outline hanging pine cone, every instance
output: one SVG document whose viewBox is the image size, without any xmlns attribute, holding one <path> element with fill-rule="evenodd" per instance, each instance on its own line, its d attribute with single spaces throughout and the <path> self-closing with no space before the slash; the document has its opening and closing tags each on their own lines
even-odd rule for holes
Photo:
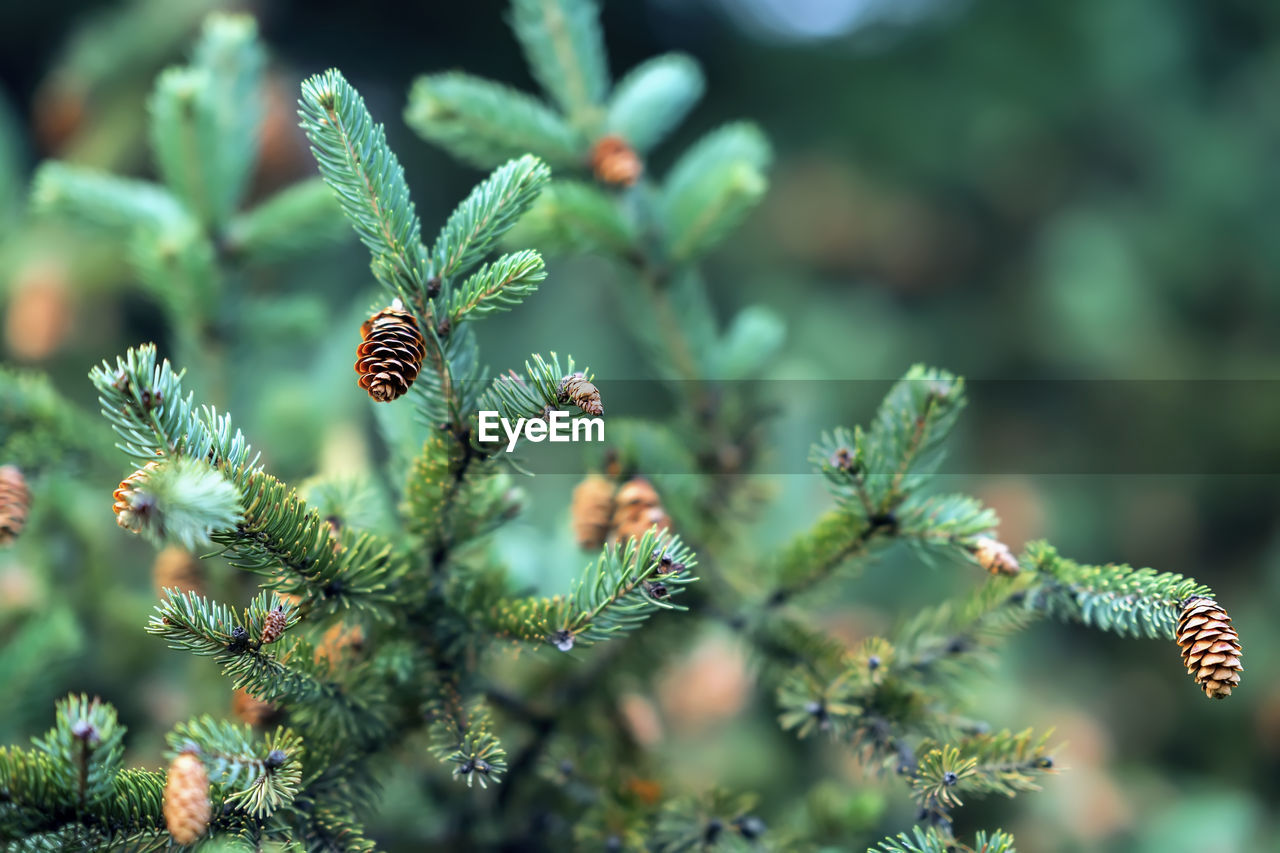
<svg viewBox="0 0 1280 853">
<path fill-rule="evenodd" d="M 585 375 L 579 371 L 562 378 L 558 390 L 558 400 L 563 403 L 571 402 L 588 415 L 599 416 L 603 414 L 603 410 L 600 392 L 596 386 L 586 379 Z"/>
<path fill-rule="evenodd" d="M 603 137 L 594 144 L 591 153 L 591 167 L 597 179 L 604 183 L 619 186 L 633 186 L 644 171 L 643 163 L 637 153 L 623 137 L 615 134 Z"/>
<path fill-rule="evenodd" d="M 362 341 L 357 350 L 356 372 L 360 375 L 359 384 L 376 402 L 389 402 L 403 395 L 410 387 L 420 371 L 425 351 L 425 343 L 412 314 L 404 310 L 401 301 L 395 300 L 391 306 L 376 313 L 361 325 Z"/>
<path fill-rule="evenodd" d="M 211 806 L 209 796 L 209 780 L 205 767 L 194 752 L 188 751 L 178 755 L 170 765 L 164 792 L 163 811 L 167 827 L 174 841 L 183 844 L 192 844 L 206 832 L 211 816 Z"/>
<path fill-rule="evenodd" d="M 1237 632 L 1231 626 L 1231 619 L 1217 602 L 1207 597 L 1191 596 L 1183 602 L 1176 630 L 1176 637 L 1188 672 L 1209 697 L 1221 699 L 1229 696 L 1240 680 L 1242 650 Z"/>
<path fill-rule="evenodd" d="M 590 550 L 600 547 L 606 539 L 611 525 L 614 489 L 613 484 L 598 474 L 592 474 L 586 478 L 574 489 L 571 507 L 571 520 L 575 539 L 581 548 Z"/>
<path fill-rule="evenodd" d="M 113 494 L 114 501 L 113 508 L 119 526 L 134 533 L 140 533 L 155 511 L 154 497 L 140 488 L 150 474 L 158 467 L 158 463 L 153 462 L 134 472 L 121 482 Z"/>
<path fill-rule="evenodd" d="M 153 563 L 153 583 L 158 597 L 163 598 L 165 590 L 175 588 L 183 592 L 192 592 L 204 595 L 203 572 L 199 560 L 184 548 L 169 545 L 158 552 Z"/>
<path fill-rule="evenodd" d="M 670 528 L 671 522 L 662 505 L 658 494 L 650 482 L 643 478 L 637 476 L 619 488 L 615 498 L 615 509 L 612 521 L 614 541 L 623 542 L 630 538 L 639 538 L 653 526 L 657 526 L 660 532 Z"/>
<path fill-rule="evenodd" d="M 278 606 L 266 614 L 260 636 L 260 644 L 267 645 L 276 642 L 283 634 L 288 622 L 288 618 L 283 606 Z"/>
<path fill-rule="evenodd" d="M 14 465 L 0 466 L 0 548 L 12 543 L 25 527 L 30 505 L 30 491 L 20 470 Z"/>
<path fill-rule="evenodd" d="M 974 557 L 982 567 L 992 574 L 1015 575 L 1020 572 L 1020 565 L 1008 547 L 1003 543 L 990 537 L 983 536 L 976 538 L 973 549 Z"/>
</svg>

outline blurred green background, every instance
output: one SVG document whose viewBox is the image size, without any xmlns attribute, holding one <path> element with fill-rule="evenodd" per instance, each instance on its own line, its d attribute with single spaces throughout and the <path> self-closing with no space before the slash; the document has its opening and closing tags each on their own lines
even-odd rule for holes
<svg viewBox="0 0 1280 853">
<path fill-rule="evenodd" d="M 1246 649 L 1244 686 L 1226 703 L 1208 703 L 1187 679 L 1172 646 L 1041 624 L 1004 653 L 998 678 L 975 687 L 975 704 L 994 725 L 1057 727 L 1065 772 L 1016 802 L 973 802 L 958 814 L 957 831 L 1004 825 L 1027 851 L 1280 851 L 1280 683 L 1276 680 L 1280 551 L 1277 400 L 1280 348 L 1280 3 L 1132 0 L 609 0 L 603 18 L 614 75 L 656 52 L 686 50 L 705 65 L 709 95 L 649 168 L 661 173 L 673 152 L 723 120 L 756 119 L 777 148 L 770 195 L 751 221 L 715 255 L 706 272 L 724 316 L 749 303 L 766 303 L 787 319 L 788 345 L 771 372 L 779 405 L 762 477 L 773 495 L 753 533 L 764 550 L 804 527 L 826 500 L 819 478 L 795 474 L 821 429 L 867 420 L 877 391 L 846 380 L 889 380 L 921 360 L 977 380 L 945 488 L 973 491 L 999 511 L 1010 546 L 1043 536 L 1078 560 L 1127 562 L 1194 575 L 1212 586 L 1233 615 Z M 157 71 L 182 59 L 204 11 L 225 6 L 213 0 L 5 4 L 0 10 L 0 298 L 4 362 L 48 371 L 62 393 L 93 413 L 88 367 L 144 339 L 168 343 L 160 314 L 114 248 L 57 224 L 26 221 L 24 185 L 37 161 L 50 156 L 150 177 L 145 101 Z M 163 728 L 192 713 L 227 706 L 222 683 L 141 633 L 151 603 L 151 548 L 114 528 L 109 491 L 127 471 L 122 456 L 106 453 L 38 482 L 30 534 L 0 554 L 0 641 L 58 665 L 38 672 L 10 654 L 0 680 L 0 741 L 15 741 L 49 725 L 52 699 L 72 689 L 97 693 L 120 706 L 135 762 L 157 764 Z M 499 3 L 279 2 L 252 3 L 272 58 L 269 110 L 255 198 L 315 171 L 293 111 L 300 78 L 335 65 L 360 89 L 404 165 L 427 234 L 479 177 L 412 135 L 399 119 L 412 75 L 454 67 L 531 88 Z M 245 316 L 226 404 L 281 478 L 297 483 L 318 472 L 363 471 L 383 453 L 350 366 L 359 322 L 375 291 L 363 249 L 349 241 L 298 265 L 256 272 L 247 285 L 261 307 Z M 781 824 L 798 808 L 829 822 L 853 849 L 913 819 L 903 791 L 864 776 L 851 758 L 776 734 L 771 697 L 756 694 L 740 650 L 713 630 L 622 710 L 697 789 L 720 778 L 763 794 L 766 816 Z M 488 364 L 518 366 L 530 352 L 558 349 L 590 364 L 608 401 L 610 380 L 647 378 L 638 349 L 618 315 L 619 277 L 602 260 L 551 258 L 549 279 L 535 299 L 479 328 Z M 883 561 L 819 618 L 848 639 L 874 632 L 971 581 L 900 557 Z M 558 590 L 580 565 L 566 522 L 574 475 L 529 480 L 528 513 L 498 544 L 529 584 Z M 409 779 L 393 779 L 375 835 L 392 844 L 424 817 Z M 1116 462 L 1115 446 L 1157 448 L 1138 470 Z M 1215 403 L 1221 380 L 1253 380 L 1232 406 Z M 215 566 L 214 591 L 245 588 Z M 1124 417 L 1099 417 L 1114 394 Z"/>
</svg>

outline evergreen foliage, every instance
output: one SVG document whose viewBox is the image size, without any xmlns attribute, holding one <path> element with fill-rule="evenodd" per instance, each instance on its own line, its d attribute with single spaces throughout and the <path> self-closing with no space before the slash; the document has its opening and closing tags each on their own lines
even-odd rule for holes
<svg viewBox="0 0 1280 853">
<path fill-rule="evenodd" d="M 612 85 L 592 0 L 513 0 L 510 21 L 543 97 L 451 72 L 418 80 L 404 117 L 421 136 L 489 173 L 426 242 L 400 163 L 358 92 L 334 69 L 302 82 L 299 115 L 321 175 L 241 212 L 257 142 L 263 53 L 250 18 L 212 16 L 187 66 L 162 73 L 151 99 L 151 138 L 162 186 L 50 162 L 40 168 L 31 198 L 38 213 L 82 221 L 127 240 L 139 275 L 162 297 L 183 344 L 178 351 L 200 364 L 238 263 L 290 260 L 333 238 L 340 212 L 367 250 L 385 304 L 398 299 L 413 316 L 428 352 L 407 400 L 418 427 L 386 432 L 392 458 L 402 522 L 376 533 L 340 506 L 359 501 L 324 483 L 301 493 L 270 474 L 230 416 L 199 399 L 154 344 L 140 344 L 89 374 L 149 511 L 140 530 L 193 548 L 209 543 L 263 587 L 246 604 L 168 588 L 144 629 L 175 650 L 213 659 L 231 687 L 274 705 L 284 722 L 268 732 L 202 715 L 172 728 L 168 754 L 196 754 L 209 774 L 214 815 L 208 847 L 373 851 L 366 829 L 391 757 L 429 753 L 442 775 L 423 779 L 423 796 L 459 816 L 439 844 L 454 849 L 552 849 L 571 837 L 596 849 L 793 849 L 804 841 L 766 827 L 750 794 L 738 791 L 620 796 L 620 767 L 633 745 L 615 722 L 619 696 L 683 641 L 699 615 L 725 622 L 749 651 L 783 730 L 831 740 L 855 752 L 870 771 L 896 774 L 919 808 L 919 825 L 878 843 L 878 851 L 1013 851 L 1006 832 L 978 833 L 971 847 L 955 838 L 951 816 L 972 796 L 1031 792 L 1056 767 L 1044 734 L 988 730 L 959 690 L 1008 639 L 1045 616 L 1130 636 L 1170 640 L 1184 599 L 1212 593 L 1191 578 L 1119 565 L 1078 565 L 1042 542 L 1028 547 L 1019 572 L 976 574 L 970 591 L 851 647 L 807 619 L 809 602 L 893 547 L 960 569 L 979 568 L 978 549 L 998 532 L 995 514 L 970 495 L 929 493 L 966 399 L 964 380 L 936 367 L 911 366 L 865 425 L 820 436 L 809 458 L 831 492 L 830 508 L 776 554 L 752 560 L 715 559 L 749 500 L 743 477 L 759 454 L 764 403 L 743 379 L 759 376 L 782 341 L 781 321 L 765 306 L 751 306 L 722 324 L 696 262 L 744 220 L 766 191 L 770 146 L 755 126 L 736 122 L 712 131 L 677 157 L 668 175 L 621 188 L 590 179 L 592 145 L 612 133 L 646 156 L 692 108 L 705 84 L 694 61 L 674 54 L 647 61 Z M 547 596 L 516 588 L 487 537 L 520 513 L 504 447 L 480 438 L 477 411 L 530 420 L 588 405 L 568 389 L 597 379 L 568 356 L 530 354 L 521 373 L 482 368 L 473 324 L 534 297 L 547 272 L 540 251 L 599 253 L 627 274 L 628 324 L 679 404 L 667 419 L 617 420 L 610 477 L 652 476 L 664 492 L 679 535 L 659 525 L 603 545 L 565 592 Z M 74 694 L 56 705 L 54 729 L 28 747 L 0 748 L 0 841 L 17 850 L 172 847 L 163 812 L 164 773 L 123 766 L 123 730 L 111 705 Z M 0 374 L 5 455 L 38 457 L 38 442 L 89 450 L 67 407 L 40 380 Z M 539 655 L 537 672 L 515 680 L 504 662 L 516 651 Z"/>
</svg>

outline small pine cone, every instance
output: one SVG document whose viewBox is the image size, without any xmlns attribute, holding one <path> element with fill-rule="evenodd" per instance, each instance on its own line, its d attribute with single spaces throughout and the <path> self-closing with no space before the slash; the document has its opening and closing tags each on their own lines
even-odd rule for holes
<svg viewBox="0 0 1280 853">
<path fill-rule="evenodd" d="M 616 513 L 614 519 L 614 540 L 620 542 L 624 542 L 630 538 L 640 538 L 652 527 L 656 525 L 659 532 L 669 530 L 671 526 L 671 520 L 661 506 L 655 507 L 641 508 L 622 513 Z"/>
<path fill-rule="evenodd" d="M 631 186 L 635 184 L 644 171 L 643 163 L 638 154 L 623 137 L 615 134 L 605 136 L 596 142 L 591 151 L 591 167 L 597 179 L 604 183 L 619 186 Z"/>
<path fill-rule="evenodd" d="M 276 642 L 283 634 L 287 624 L 288 618 L 283 606 L 278 606 L 266 615 L 260 635 L 260 644 L 267 645 Z"/>
<path fill-rule="evenodd" d="M 272 704 L 259 699 L 242 688 L 235 691 L 232 701 L 232 713 L 243 722 L 256 727 L 265 725 L 276 716 L 277 708 Z"/>
<path fill-rule="evenodd" d="M 571 402 L 585 413 L 594 416 L 599 416 L 603 414 L 603 410 L 600 392 L 596 386 L 586 379 L 585 375 L 579 371 L 562 378 L 558 391 L 559 402 Z"/>
<path fill-rule="evenodd" d="M 648 480 L 642 477 L 636 477 L 621 486 L 616 495 L 616 502 L 619 508 L 640 506 L 645 507 L 661 507 L 661 500 L 656 490 Z"/>
<path fill-rule="evenodd" d="M 206 832 L 211 818 L 211 805 L 209 797 L 209 779 L 204 765 L 193 752 L 183 752 L 174 759 L 169 768 L 164 794 L 163 811 L 167 827 L 174 841 L 183 844 L 192 844 Z"/>
<path fill-rule="evenodd" d="M 119 526 L 134 533 L 140 533 L 155 508 L 153 497 L 140 489 L 147 477 L 158 467 L 158 463 L 153 462 L 134 472 L 121 482 L 113 494 L 114 501 L 113 508 Z"/>
<path fill-rule="evenodd" d="M 425 343 L 412 314 L 404 310 L 402 304 L 397 299 L 391 307 L 381 310 L 361 325 L 362 341 L 357 350 L 357 360 L 354 367 L 359 376 L 359 384 L 377 402 L 390 402 L 407 392 L 419 373 L 425 352 Z"/>
<path fill-rule="evenodd" d="M 20 470 L 14 465 L 0 466 L 0 547 L 4 547 L 14 542 L 25 526 L 30 506 L 30 491 Z"/>
<path fill-rule="evenodd" d="M 193 592 L 201 595 L 205 593 L 203 580 L 204 574 L 198 559 L 184 548 L 169 545 L 158 552 L 153 563 L 153 582 L 157 596 L 163 598 L 165 590 L 175 588 L 185 592 Z"/>
<path fill-rule="evenodd" d="M 580 547 L 588 550 L 600 547 L 606 539 L 610 528 L 613 508 L 614 485 L 596 473 L 585 478 L 574 490 L 571 507 L 571 518 L 575 539 Z"/>
<path fill-rule="evenodd" d="M 650 482 L 637 476 L 619 488 L 615 498 L 615 510 L 612 522 L 615 541 L 624 542 L 629 538 L 642 536 L 650 527 L 657 525 L 660 531 L 670 528 L 671 522 L 662 505 L 658 494 Z"/>
<path fill-rule="evenodd" d="M 34 261 L 18 271 L 12 286 L 12 294 L 5 320 L 5 340 L 11 352 L 22 360 L 35 361 L 47 358 L 62 346 L 71 330 L 72 300 L 67 282 L 67 270 L 57 261 L 51 259 Z"/>
<path fill-rule="evenodd" d="M 1003 543 L 995 539 L 983 536 L 976 539 L 973 550 L 974 555 L 979 565 L 994 575 L 1017 575 L 1020 571 L 1020 565 L 1008 547 Z"/>
<path fill-rule="evenodd" d="M 1217 602 L 1207 597 L 1191 596 L 1183 602 L 1176 630 L 1176 638 L 1181 650 L 1183 660 L 1188 672 L 1209 697 L 1221 699 L 1229 696 L 1240 680 L 1242 650 L 1237 632 L 1231 626 L 1231 619 Z"/>
</svg>

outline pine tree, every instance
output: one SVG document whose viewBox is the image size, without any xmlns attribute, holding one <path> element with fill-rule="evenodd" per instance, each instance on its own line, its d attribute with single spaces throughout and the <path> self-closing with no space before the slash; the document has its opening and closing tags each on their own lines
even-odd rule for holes
<svg viewBox="0 0 1280 853">
<path fill-rule="evenodd" d="M 380 293 L 365 331 L 350 329 L 362 382 L 379 406 L 411 410 L 418 427 L 384 430 L 402 500 L 402 525 L 391 531 L 367 530 L 335 491 L 294 489 L 272 475 L 231 418 L 187 389 L 185 373 L 144 343 L 90 372 L 117 446 L 134 468 L 114 495 L 122 525 L 165 547 L 216 550 L 262 586 L 250 601 L 218 601 L 196 585 L 167 587 L 144 630 L 175 650 L 209 658 L 220 667 L 243 723 L 200 715 L 167 734 L 169 771 L 124 767 L 124 728 L 109 704 L 74 694 L 56 705 L 54 728 L 30 745 L 0 749 L 0 840 L 18 850 L 159 848 L 206 839 L 249 850 L 280 841 L 308 850 L 375 850 L 365 826 L 378 809 L 379 780 L 392 756 L 427 754 L 439 765 L 429 795 L 458 816 L 435 842 L 442 849 L 559 849 L 570 839 L 587 849 L 793 849 L 807 840 L 766 826 L 749 791 L 682 792 L 672 779 L 623 778 L 629 746 L 617 727 L 583 745 L 635 673 L 650 673 L 701 618 L 723 619 L 751 651 L 782 730 L 848 747 L 870 770 L 899 778 L 920 819 L 873 851 L 1014 850 L 1009 834 L 980 832 L 970 846 L 954 837 L 953 813 L 972 797 L 1032 792 L 1057 766 L 1048 734 L 995 730 L 962 716 L 957 691 L 1006 640 L 1044 616 L 1167 644 L 1227 658 L 1192 673 L 1209 694 L 1227 695 L 1239 680 L 1239 642 L 1207 587 L 1189 577 L 1120 565 L 1082 565 L 1037 542 L 1015 557 L 998 539 L 996 514 L 969 495 L 931 493 L 950 433 L 966 404 L 964 380 L 936 367 L 912 366 L 865 425 L 820 436 L 810 460 L 831 491 L 831 508 L 776 554 L 731 567 L 719 559 L 749 498 L 737 473 L 751 469 L 760 451 L 763 402 L 742 378 L 758 377 L 782 343 L 782 322 L 767 306 L 749 306 L 725 324 L 716 316 L 698 262 L 748 215 L 766 190 L 769 144 L 754 125 L 734 122 L 703 136 L 658 177 L 645 161 L 702 95 L 702 72 L 684 55 L 655 57 L 612 83 L 592 0 L 513 0 L 510 19 L 540 95 L 450 71 L 416 81 L 404 117 L 413 130 L 465 162 L 491 171 L 427 240 L 386 132 L 339 70 L 303 81 L 298 113 L 321 174 L 249 211 L 240 211 L 252 155 L 262 51 L 248 17 L 211 17 L 188 65 L 162 73 L 150 103 L 152 144 L 164 187 L 47 162 L 34 182 L 34 208 L 124 236 L 141 278 L 163 298 L 181 356 L 205 371 L 231 263 L 292 257 L 333 239 L 339 211 L 366 249 Z M 667 420 L 610 418 L 612 456 L 574 498 L 579 543 L 595 552 L 569 589 L 549 597 L 516 590 L 487 538 L 520 512 L 505 448 L 480 439 L 476 413 L 492 409 L 511 419 L 605 415 L 611 385 L 567 356 L 537 354 L 494 378 L 481 365 L 475 323 L 533 297 L 547 273 L 540 251 L 598 253 L 628 276 L 626 324 L 682 407 Z M 923 559 L 973 570 L 969 593 L 920 613 L 895 633 L 849 646 L 813 627 L 807 604 L 899 545 Z M 0 450 L 23 465 L 42 440 L 78 448 L 67 405 L 37 380 L 2 374 L 0 388 L 15 425 Z M 521 647 L 547 664 L 516 691 L 503 684 L 495 661 Z"/>
</svg>

